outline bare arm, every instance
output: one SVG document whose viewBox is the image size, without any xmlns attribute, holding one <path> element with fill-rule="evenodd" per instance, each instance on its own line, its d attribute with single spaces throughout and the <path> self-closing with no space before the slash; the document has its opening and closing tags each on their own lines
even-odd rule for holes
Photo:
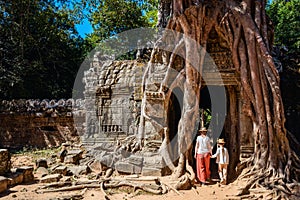
<svg viewBox="0 0 300 200">
<path fill-rule="evenodd" d="M 219 148 L 218 148 L 215 154 L 210 157 L 212 158 L 216 158 L 219 153 Z"/>
<path fill-rule="evenodd" d="M 212 154 L 212 148 L 211 143 L 209 138 L 208 142 L 207 146 L 208 144 L 208 148 L 210 151 L 211 156 Z"/>
<path fill-rule="evenodd" d="M 195 150 L 194 157 L 196 158 L 198 148 L 199 144 L 198 146 L 198 140 L 196 140 Z"/>
</svg>

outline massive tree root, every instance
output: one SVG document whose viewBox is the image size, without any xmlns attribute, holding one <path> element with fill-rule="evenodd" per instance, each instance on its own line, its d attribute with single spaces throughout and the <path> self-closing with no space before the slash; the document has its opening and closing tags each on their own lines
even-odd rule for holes
<svg viewBox="0 0 300 200">
<path fill-rule="evenodd" d="M 274 191 L 278 197 L 283 198 L 297 197 L 297 191 L 300 187 L 295 183 L 300 181 L 300 164 L 298 156 L 291 150 L 286 134 L 284 113 L 279 84 L 279 76 L 271 56 L 273 31 L 265 12 L 266 1 L 260 0 L 249 0 L 237 1 L 233 0 L 223 1 L 187 1 L 181 0 L 172 2 L 172 15 L 166 28 L 181 33 L 195 41 L 201 47 L 199 51 L 197 46 L 186 39 L 169 35 L 161 39 L 166 43 L 171 41 L 177 43 L 170 53 L 163 53 L 156 48 L 153 52 L 150 63 L 154 63 L 157 59 L 157 55 L 160 55 L 168 68 L 166 72 L 165 80 L 162 82 L 160 92 L 165 93 L 165 111 L 169 110 L 170 91 L 178 84 L 183 90 L 183 102 L 182 115 L 178 127 L 179 161 L 177 166 L 172 168 L 173 176 L 179 179 L 176 189 L 187 189 L 194 183 L 195 175 L 191 167 L 192 142 L 194 135 L 193 128 L 199 115 L 198 111 L 199 105 L 203 62 L 210 31 L 214 28 L 220 37 L 227 41 L 232 54 L 232 61 L 237 73 L 240 77 L 240 90 L 243 112 L 247 114 L 252 121 L 252 132 L 255 143 L 255 151 L 253 155 L 248 161 L 248 171 L 241 176 L 248 177 L 249 181 L 242 191 L 240 195 L 245 194 L 255 187 L 263 187 Z M 182 75 L 177 77 L 169 85 L 170 69 L 176 69 Z M 166 134 L 163 144 L 168 145 L 170 136 Z M 168 148 L 164 148 L 167 156 L 169 152 Z M 178 54 L 183 55 L 183 59 L 179 58 Z M 151 72 L 148 68 L 145 72 Z M 192 65 L 198 63 L 197 67 Z"/>
<path fill-rule="evenodd" d="M 131 188 L 133 191 L 133 195 L 136 191 L 140 190 L 144 191 L 148 193 L 157 195 L 166 193 L 171 190 L 175 191 L 178 195 L 182 195 L 177 191 L 177 189 L 172 186 L 161 181 L 159 178 L 155 177 L 126 177 L 122 178 L 103 178 L 98 180 L 94 180 L 82 182 L 63 182 L 47 184 L 38 188 L 36 192 L 40 194 L 54 192 L 75 191 L 82 190 L 81 194 L 77 194 L 78 197 L 82 197 L 86 189 L 100 189 L 103 194 L 105 199 L 110 199 L 107 189 L 118 188 Z"/>
<path fill-rule="evenodd" d="M 291 188 L 289 190 L 287 184 L 293 180 L 299 182 L 299 160 L 294 152 L 291 150 L 284 126 L 285 121 L 282 101 L 279 86 L 279 76 L 269 52 L 272 47 L 269 45 L 270 34 L 268 28 L 268 23 L 264 8 L 266 3 L 262 1 L 256 1 L 252 4 L 248 1 L 242 2 L 246 4 L 238 5 L 231 1 L 229 14 L 225 17 L 221 27 L 229 37 L 233 46 L 240 45 L 236 54 L 233 54 L 233 60 L 236 60 L 235 65 L 240 70 L 241 76 L 244 101 L 243 108 L 253 120 L 253 130 L 255 137 L 255 152 L 253 156 L 249 161 L 252 167 L 248 173 L 252 174 L 247 185 L 243 190 L 244 193 L 253 188 L 262 186 L 266 188 L 281 192 L 279 196 L 287 199 L 298 194 Z M 254 8 L 256 13 L 252 16 L 249 12 Z M 244 38 L 240 36 L 241 29 L 243 32 Z M 243 61 L 238 65 L 238 60 Z M 245 56 L 249 58 L 246 61 Z"/>
</svg>

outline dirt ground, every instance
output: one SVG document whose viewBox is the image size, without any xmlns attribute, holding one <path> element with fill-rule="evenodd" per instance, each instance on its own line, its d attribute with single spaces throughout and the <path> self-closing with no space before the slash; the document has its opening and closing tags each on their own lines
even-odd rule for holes
<svg viewBox="0 0 300 200">
<path fill-rule="evenodd" d="M 128 199 L 137 200 L 162 200 L 166 199 L 179 200 L 183 200 L 183 198 L 189 200 L 196 200 L 203 199 L 207 200 L 226 199 L 238 199 L 240 198 L 233 196 L 238 193 L 238 188 L 246 183 L 240 181 L 236 182 L 226 185 L 220 185 L 216 182 L 211 183 L 213 184 L 202 186 L 197 183 L 195 188 L 190 190 L 181 190 L 179 195 L 173 191 L 168 192 L 167 194 L 161 195 L 155 195 L 146 193 L 142 191 L 138 190 L 134 193 L 127 190 L 122 190 L 121 188 L 118 190 L 105 190 L 111 200 L 124 200 Z M 98 200 L 105 199 L 104 195 L 100 189 L 93 189 L 81 190 L 66 192 L 55 192 L 40 194 L 36 193 L 35 191 L 39 186 L 43 185 L 36 180 L 35 182 L 30 184 L 24 185 L 19 185 L 12 187 L 6 192 L 0 195 L 0 200 L 50 200 L 67 199 L 71 199 L 69 195 L 80 194 L 84 194 L 83 196 L 85 200 Z M 34 158 L 28 155 L 21 156 L 12 156 L 12 164 L 15 168 L 17 166 L 28 165 L 33 165 Z M 165 183 L 170 183 L 171 179 L 168 175 L 164 177 L 160 177 L 160 180 Z"/>
<path fill-rule="evenodd" d="M 205 186 L 201 186 L 197 185 L 195 189 L 192 190 L 180 191 L 180 195 L 172 191 L 166 194 L 162 195 L 158 195 L 146 194 L 142 192 L 144 194 L 128 194 L 124 191 L 119 191 L 116 193 L 108 196 L 112 200 L 117 200 L 121 199 L 123 200 L 127 199 L 138 200 L 161 200 L 165 199 L 176 200 L 182 200 L 183 198 L 189 200 L 196 200 L 203 199 L 207 200 L 226 199 L 239 199 L 233 196 L 237 193 L 237 185 L 234 183 L 228 185 L 219 187 L 218 184 L 209 185 Z M 10 199 L 19 200 L 34 200 L 67 199 L 69 195 L 79 194 L 83 191 L 61 192 L 38 194 L 34 190 L 43 184 L 34 183 L 29 185 L 20 185 L 10 188 L 7 192 L 0 196 L 0 200 L 12 200 Z M 105 199 L 103 194 L 100 189 L 88 189 L 84 194 L 84 200 L 98 200 Z M 164 179 L 168 179 L 170 177 L 164 177 Z"/>
</svg>

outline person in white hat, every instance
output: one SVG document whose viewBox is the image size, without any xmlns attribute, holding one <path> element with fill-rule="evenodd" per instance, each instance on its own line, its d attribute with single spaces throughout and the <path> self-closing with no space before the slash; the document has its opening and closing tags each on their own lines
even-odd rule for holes
<svg viewBox="0 0 300 200">
<path fill-rule="evenodd" d="M 210 158 L 216 158 L 216 162 L 218 165 L 218 171 L 220 179 L 220 183 L 226 185 L 227 183 L 227 169 L 229 162 L 229 157 L 228 150 L 224 147 L 225 143 L 224 139 L 219 139 L 218 142 L 218 147 L 216 153 Z"/>
<path fill-rule="evenodd" d="M 206 135 L 207 133 L 207 129 L 204 127 L 202 127 L 199 131 L 200 135 L 197 137 L 196 141 L 195 150 L 195 154 L 194 156 L 196 160 L 197 178 L 202 184 L 203 185 L 204 185 L 209 182 L 210 178 L 210 158 L 212 154 L 212 150 L 210 142 L 210 138 Z"/>
</svg>

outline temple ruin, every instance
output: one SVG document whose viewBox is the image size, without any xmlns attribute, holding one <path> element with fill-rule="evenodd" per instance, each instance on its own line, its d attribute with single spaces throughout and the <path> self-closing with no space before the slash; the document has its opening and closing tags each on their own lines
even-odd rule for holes
<svg viewBox="0 0 300 200">
<path fill-rule="evenodd" d="M 1 106 L 1 116 L 2 129 L 6 128 L 7 132 L 1 134 L 1 143 L 2 147 L 18 148 L 23 147 L 22 142 L 26 138 L 28 147 L 57 146 L 62 142 L 81 136 L 81 140 L 87 148 L 91 148 L 103 145 L 113 150 L 108 155 L 114 151 L 114 145 L 131 137 L 137 137 L 140 125 L 143 79 L 146 62 L 142 60 L 101 62 L 95 57 L 89 70 L 85 72 L 84 77 L 85 90 L 84 99 L 72 100 L 34 100 L 2 101 Z M 218 91 L 218 88 L 225 87 L 227 105 L 227 109 L 222 112 L 217 112 L 212 118 L 209 133 L 214 142 L 219 137 L 224 137 L 227 142 L 231 155 L 237 155 L 230 164 L 229 170 L 233 171 L 238 162 L 252 155 L 254 150 L 253 138 L 246 132 L 251 129 L 251 121 L 241 110 L 242 99 L 240 97 L 240 78 L 232 63 L 230 49 L 226 41 L 219 36 L 216 30 L 212 29 L 208 41 L 207 52 L 213 60 L 218 70 L 210 68 L 209 65 L 204 65 L 203 74 L 206 78 L 202 84 L 200 109 L 211 109 L 211 96 L 208 87 Z M 134 145 L 125 148 L 126 153 L 117 159 L 123 166 L 121 170 L 128 173 L 141 173 L 144 165 L 145 174 L 154 169 L 161 176 L 169 171 L 165 168 L 165 162 L 159 151 L 163 139 L 162 135 L 163 127 L 158 131 L 155 123 L 161 124 L 168 116 L 169 120 L 167 127 L 171 135 L 171 139 L 176 137 L 178 124 L 182 107 L 181 103 L 182 90 L 178 87 L 174 88 L 170 100 L 171 107 L 168 113 L 163 112 L 164 96 L 156 86 L 160 85 L 166 73 L 166 66 L 158 63 L 155 73 L 145 91 L 147 98 L 147 115 L 153 119 L 145 122 L 145 144 L 142 153 L 132 152 Z M 220 120 L 220 116 L 225 117 L 224 127 Z M 214 133 L 219 129 L 223 131 L 221 136 Z M 70 131 L 69 136 L 65 136 L 62 132 Z M 173 154 L 172 159 L 176 160 L 177 155 Z M 74 127 L 73 116 L 77 120 Z M 26 131 L 21 131 L 23 127 L 27 127 Z M 216 76 L 217 71 L 222 76 Z M 172 148 L 177 148 L 176 142 Z M 106 165 L 108 160 L 102 160 Z M 29 122 L 30 126 L 24 126 Z M 161 167 L 153 167 L 153 164 Z M 31 136 L 27 137 L 30 131 Z M 38 140 L 33 140 L 38 137 Z"/>
<path fill-rule="evenodd" d="M 138 61 L 114 61 L 102 63 L 95 58 L 89 70 L 85 72 L 84 78 L 85 88 L 86 122 L 85 121 L 86 128 L 83 140 L 84 144 L 88 147 L 115 144 L 130 136 L 137 137 L 140 120 L 143 82 L 142 78 L 145 68 L 146 62 Z M 219 36 L 216 30 L 212 29 L 209 36 L 207 47 L 207 53 L 211 56 L 218 70 L 208 67 L 211 65 L 204 65 L 203 74 L 206 81 L 202 83 L 200 109 L 211 109 L 211 95 L 215 95 L 209 93 L 208 87 L 212 88 L 217 91 L 224 86 L 226 93 L 227 110 L 218 111 L 212 118 L 209 134 L 215 142 L 220 136 L 226 139 L 232 159 L 229 169 L 232 172 L 240 161 L 251 156 L 254 150 L 253 138 L 249 136 L 248 131 L 252 129 L 252 123 L 248 116 L 242 112 L 242 100 L 240 97 L 240 77 L 231 60 L 232 56 L 228 44 L 223 38 Z M 166 66 L 158 63 L 155 71 L 145 87 L 147 114 L 152 120 L 145 120 L 144 146 L 143 153 L 137 153 L 138 160 L 144 158 L 146 151 L 153 152 L 157 154 L 163 140 L 163 126 L 157 130 L 157 124 L 162 124 L 168 114 L 169 121 L 167 127 L 172 136 L 176 138 L 178 122 L 181 115 L 180 95 L 183 91 L 178 87 L 174 88 L 170 100 L 172 105 L 168 113 L 164 113 L 164 95 L 159 91 L 159 87 L 166 74 Z M 221 117 L 225 118 L 224 126 L 218 121 Z M 159 158 L 161 166 L 165 165 L 163 158 Z M 222 132 L 221 136 L 214 133 L 220 129 Z M 144 164 L 141 160 L 138 165 L 142 168 Z M 128 157 L 136 157 L 135 152 Z M 175 143 L 172 148 L 177 148 Z M 215 74 L 220 73 L 221 77 Z M 132 149 L 126 148 L 131 152 Z M 138 172 L 142 172 L 141 168 Z"/>
</svg>

